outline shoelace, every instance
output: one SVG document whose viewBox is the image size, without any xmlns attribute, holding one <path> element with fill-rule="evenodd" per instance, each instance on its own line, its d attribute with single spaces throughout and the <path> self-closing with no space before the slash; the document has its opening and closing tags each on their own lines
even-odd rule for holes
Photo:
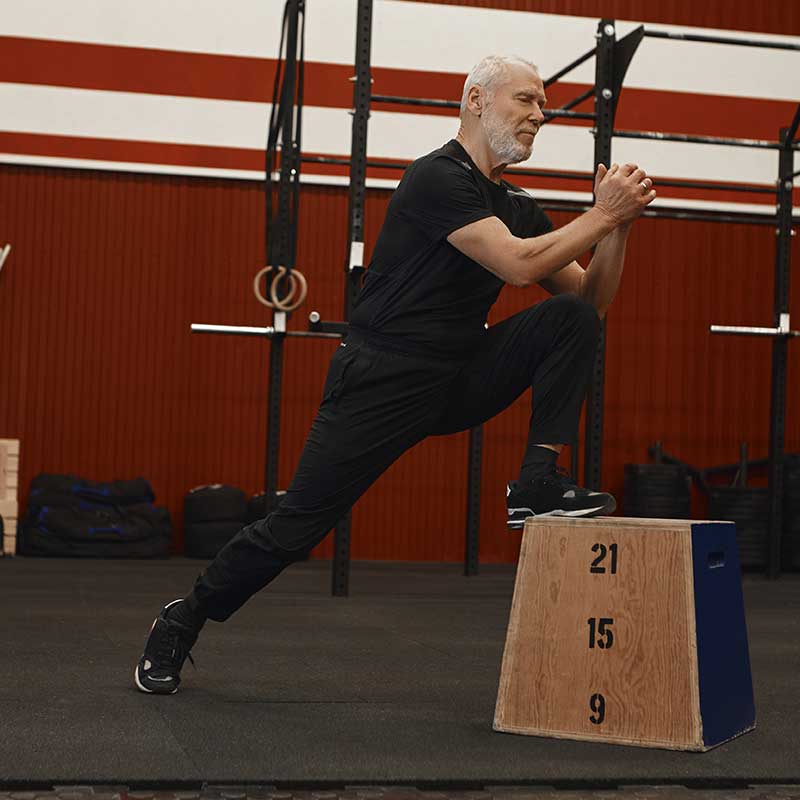
<svg viewBox="0 0 800 800">
<path fill-rule="evenodd" d="M 161 641 L 157 650 L 158 663 L 171 667 L 176 670 L 180 670 L 184 661 L 187 657 L 196 670 L 196 666 L 189 649 L 180 637 L 179 629 L 174 622 L 167 621 L 167 634 Z"/>
</svg>

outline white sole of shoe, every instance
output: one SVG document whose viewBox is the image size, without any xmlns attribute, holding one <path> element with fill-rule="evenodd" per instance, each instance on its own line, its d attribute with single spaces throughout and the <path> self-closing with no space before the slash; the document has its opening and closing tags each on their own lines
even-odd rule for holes
<svg viewBox="0 0 800 800">
<path fill-rule="evenodd" d="M 594 508 L 569 511 L 558 509 L 542 514 L 535 515 L 539 517 L 558 516 L 564 516 L 573 517 L 582 516 L 594 513 L 603 509 L 603 505 Z"/>
<path fill-rule="evenodd" d="M 134 677 L 135 683 L 138 689 L 143 692 L 147 693 L 151 693 L 156 694 L 153 690 L 146 688 L 140 681 L 138 675 L 138 664 L 134 672 Z M 167 693 L 161 692 L 158 694 L 175 694 L 178 690 L 177 685 L 172 691 Z"/>
<path fill-rule="evenodd" d="M 560 509 L 555 509 L 549 512 L 539 514 L 535 514 L 529 509 L 513 509 L 509 510 L 509 514 L 516 512 L 523 511 L 528 512 L 528 516 L 537 518 L 550 517 L 577 517 L 586 516 L 602 510 L 605 506 L 601 505 L 593 508 L 568 511 Z M 513 529 L 524 527 L 524 520 L 519 520 L 508 521 L 508 527 Z"/>
</svg>

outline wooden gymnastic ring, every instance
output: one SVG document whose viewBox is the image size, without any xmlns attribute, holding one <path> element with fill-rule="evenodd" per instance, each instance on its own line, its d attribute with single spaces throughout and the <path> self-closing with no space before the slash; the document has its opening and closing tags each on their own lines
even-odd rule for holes
<svg viewBox="0 0 800 800">
<path fill-rule="evenodd" d="M 260 290 L 260 279 L 265 275 L 272 270 L 272 266 L 268 265 L 259 271 L 254 277 L 253 286 L 254 293 L 258 301 L 269 308 L 274 308 L 273 304 L 263 296 Z"/>
<path fill-rule="evenodd" d="M 260 290 L 260 279 L 274 268 L 270 265 L 265 267 L 257 273 L 254 279 L 253 287 L 257 300 L 269 308 L 273 309 L 286 310 L 280 306 L 288 304 L 296 294 L 298 286 L 298 280 L 290 281 L 290 290 L 286 297 L 279 301 L 278 306 L 263 296 Z M 279 273 L 270 283 L 270 294 L 272 297 L 273 291 L 273 286 L 278 278 L 282 277 L 283 273 Z M 277 269 L 285 271 L 282 266 Z"/>
<path fill-rule="evenodd" d="M 254 293 L 258 301 L 271 309 L 287 312 L 295 310 L 305 301 L 307 294 L 307 282 L 304 276 L 298 270 L 292 270 L 289 275 L 290 283 L 290 288 L 288 293 L 284 298 L 278 299 L 277 294 L 278 283 L 288 271 L 282 265 L 276 268 L 276 274 L 270 282 L 270 293 L 271 302 L 264 297 L 260 290 L 260 279 L 272 270 L 273 266 L 269 265 L 262 269 L 255 275 L 253 285 Z M 300 297 L 293 303 L 291 302 L 297 293 L 300 289 Z"/>
<path fill-rule="evenodd" d="M 286 312 L 290 312 L 295 310 L 301 306 L 305 301 L 307 294 L 307 281 L 301 272 L 294 269 L 289 273 L 290 285 L 290 290 L 285 298 L 278 299 L 277 294 L 278 283 L 287 272 L 286 268 L 282 266 L 277 266 L 277 273 L 271 283 L 270 288 L 270 297 L 275 309 Z M 291 302 L 298 287 L 299 285 L 299 297 L 293 303 Z"/>
</svg>

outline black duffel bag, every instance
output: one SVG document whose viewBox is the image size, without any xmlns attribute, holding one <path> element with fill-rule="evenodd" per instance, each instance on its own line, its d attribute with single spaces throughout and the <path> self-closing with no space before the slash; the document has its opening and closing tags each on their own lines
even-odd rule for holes
<svg viewBox="0 0 800 800">
<path fill-rule="evenodd" d="M 77 475 L 41 473 L 31 480 L 27 506 L 19 527 L 18 552 L 23 555 L 148 558 L 169 556 L 172 527 L 168 509 L 152 505 L 155 496 L 150 485 L 145 479 L 117 480 L 105 483 L 86 480 Z"/>
<path fill-rule="evenodd" d="M 52 507 L 47 505 L 39 509 L 35 519 L 29 517 L 24 532 L 23 555 L 31 555 L 64 557 L 139 558 L 169 557 L 171 536 L 171 521 L 168 509 L 147 504 L 101 508 Z"/>
<path fill-rule="evenodd" d="M 28 500 L 28 507 L 59 506 L 74 506 L 78 499 L 101 506 L 135 505 L 154 502 L 155 496 L 149 483 L 143 477 L 132 480 L 118 480 L 106 483 L 89 481 L 75 475 L 41 473 L 33 478 L 30 485 Z"/>
</svg>

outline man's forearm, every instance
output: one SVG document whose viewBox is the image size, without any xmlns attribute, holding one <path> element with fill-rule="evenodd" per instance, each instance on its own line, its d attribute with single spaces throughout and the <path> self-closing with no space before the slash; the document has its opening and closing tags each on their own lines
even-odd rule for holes
<svg viewBox="0 0 800 800">
<path fill-rule="evenodd" d="M 599 316 L 603 318 L 617 292 L 622 274 L 629 226 L 620 226 L 610 233 L 597 244 L 594 254 L 582 278 L 581 287 L 581 296 L 597 308 Z"/>
<path fill-rule="evenodd" d="M 566 225 L 543 235 L 532 238 L 516 239 L 517 247 L 514 253 L 515 272 L 519 275 L 517 280 L 509 281 L 519 286 L 532 285 L 546 278 L 561 269 L 596 244 L 602 242 L 618 225 L 598 208 L 594 207 Z"/>
</svg>

